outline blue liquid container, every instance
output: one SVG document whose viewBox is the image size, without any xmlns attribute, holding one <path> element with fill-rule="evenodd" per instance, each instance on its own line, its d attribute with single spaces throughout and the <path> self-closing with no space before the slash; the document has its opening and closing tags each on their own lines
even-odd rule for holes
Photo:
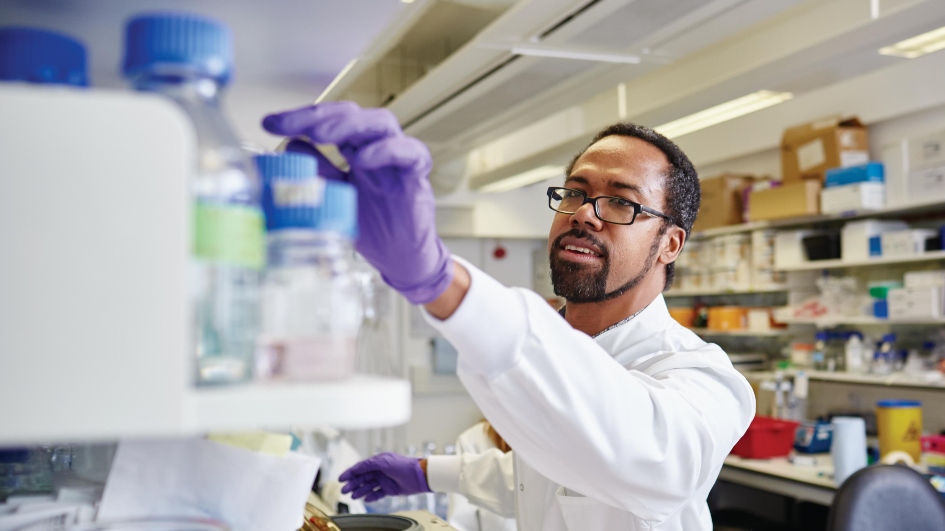
<svg viewBox="0 0 945 531">
<path fill-rule="evenodd" d="M 123 73 L 133 89 L 164 95 L 178 104 L 193 122 L 197 136 L 196 174 L 191 186 L 193 201 L 193 356 L 196 361 L 196 380 L 198 385 L 242 382 L 251 379 L 255 344 L 259 326 L 259 300 L 265 257 L 264 221 L 260 206 L 260 182 L 252 164 L 220 109 L 221 93 L 229 81 L 233 62 L 232 37 L 225 25 L 204 17 L 178 13 L 157 13 L 135 16 L 126 25 Z"/>
</svg>

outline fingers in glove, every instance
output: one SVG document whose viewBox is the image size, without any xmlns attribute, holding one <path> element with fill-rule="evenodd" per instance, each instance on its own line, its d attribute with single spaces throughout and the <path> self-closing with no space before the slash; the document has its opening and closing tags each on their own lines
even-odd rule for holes
<svg viewBox="0 0 945 531">
<path fill-rule="evenodd" d="M 362 109 L 351 102 L 328 102 L 309 107 L 267 116 L 263 121 L 264 128 L 277 134 L 296 135 L 306 135 L 316 143 L 323 144 L 334 144 L 340 147 L 351 147 L 356 149 L 373 141 L 390 136 L 402 135 L 402 131 L 396 118 L 391 111 L 381 108 Z"/>
<path fill-rule="evenodd" d="M 365 484 L 352 492 L 351 497 L 354 499 L 360 499 L 366 496 L 375 492 L 379 490 L 379 485 L 375 482 L 371 483 Z M 385 492 L 382 488 L 380 492 Z"/>
<path fill-rule="evenodd" d="M 381 490 L 377 490 L 371 493 L 370 493 L 364 498 L 364 502 L 371 503 L 379 500 L 385 497 L 390 495 L 390 494 Z"/>
<path fill-rule="evenodd" d="M 432 159 L 426 145 L 414 138 L 405 136 L 396 136 L 387 138 L 371 143 L 356 153 L 356 160 L 352 161 L 352 166 L 356 165 L 360 168 L 369 171 L 387 168 L 393 168 L 426 174 L 432 169 Z"/>
<path fill-rule="evenodd" d="M 333 119 L 338 115 L 360 110 L 359 106 L 352 102 L 346 101 L 342 102 L 328 102 L 268 115 L 262 120 L 262 125 L 265 130 L 276 135 L 292 136 L 305 135 L 317 124 L 326 119 Z"/>
<path fill-rule="evenodd" d="M 349 178 L 348 173 L 339 169 L 315 146 L 309 142 L 300 138 L 293 138 L 285 147 L 286 152 L 301 153 L 315 157 L 318 162 L 318 175 L 328 180 L 343 181 L 347 182 Z"/>
</svg>

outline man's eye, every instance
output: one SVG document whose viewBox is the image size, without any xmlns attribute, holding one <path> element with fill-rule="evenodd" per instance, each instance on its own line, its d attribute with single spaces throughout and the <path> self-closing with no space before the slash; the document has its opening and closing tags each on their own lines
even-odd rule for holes
<svg viewBox="0 0 945 531">
<path fill-rule="evenodd" d="M 627 207 L 632 207 L 632 202 L 629 201 L 624 199 L 613 197 L 614 198 L 610 198 L 610 203 L 616 205 L 616 206 Z"/>
</svg>

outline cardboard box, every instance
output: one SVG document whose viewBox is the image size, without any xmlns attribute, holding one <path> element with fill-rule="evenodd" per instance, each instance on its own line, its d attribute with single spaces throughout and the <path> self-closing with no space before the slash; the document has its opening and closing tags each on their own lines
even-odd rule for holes
<svg viewBox="0 0 945 531">
<path fill-rule="evenodd" d="M 749 217 L 751 221 L 779 219 L 820 214 L 819 204 L 821 185 L 820 181 L 808 180 L 784 185 L 780 187 L 764 190 L 752 191 L 750 195 L 749 212 Z"/>
<path fill-rule="evenodd" d="M 904 286 L 907 288 L 945 288 L 945 270 L 931 270 L 927 271 L 914 271 L 906 272 L 904 276 Z"/>
<path fill-rule="evenodd" d="M 881 250 L 881 256 L 886 257 L 913 256 L 921 254 L 925 252 L 925 240 L 937 235 L 936 231 L 929 229 L 909 229 L 905 230 L 887 232 L 880 234 Z"/>
<path fill-rule="evenodd" d="M 945 200 L 945 167 L 911 171 L 908 175 L 906 183 L 908 203 L 921 203 L 940 200 Z"/>
<path fill-rule="evenodd" d="M 826 214 L 834 214 L 867 210 L 878 210 L 885 207 L 885 184 L 881 182 L 864 182 L 855 184 L 825 188 L 821 191 L 821 213 Z"/>
<path fill-rule="evenodd" d="M 828 188 L 868 182 L 884 183 L 884 165 L 880 162 L 871 162 L 867 164 L 845 168 L 831 168 L 826 171 L 826 176 L 825 187 Z"/>
<path fill-rule="evenodd" d="M 880 236 L 883 232 L 887 232 L 908 229 L 908 225 L 904 221 L 892 220 L 860 220 L 846 223 L 842 228 L 841 237 L 841 259 L 848 261 L 854 261 L 865 260 L 871 256 L 869 245 L 870 238 Z M 877 254 L 877 256 L 881 255 L 881 243 Z"/>
<path fill-rule="evenodd" d="M 798 182 L 805 179 L 813 179 L 823 183 L 827 169 L 862 165 L 869 162 L 867 130 L 856 117 L 842 119 L 834 117 L 790 128 L 785 131 L 781 142 L 782 181 L 786 184 Z"/>
<path fill-rule="evenodd" d="M 931 287 L 927 288 L 906 288 L 892 289 L 888 291 L 889 319 L 934 319 L 942 317 L 945 306 L 941 288 Z"/>
<path fill-rule="evenodd" d="M 908 145 L 909 160 L 908 158 L 909 167 L 913 170 L 918 170 L 936 168 L 945 166 L 945 130 L 933 133 L 909 138 Z"/>
<path fill-rule="evenodd" d="M 888 208 L 896 208 L 906 205 L 908 201 L 907 186 L 907 176 L 909 172 L 908 154 L 909 146 L 908 139 L 904 138 L 882 147 L 881 159 L 884 164 L 884 177 L 886 185 L 886 204 Z"/>
<path fill-rule="evenodd" d="M 807 256 L 803 244 L 803 238 L 809 236 L 814 235 L 819 233 L 819 231 L 809 230 L 786 230 L 778 232 L 775 238 L 774 253 L 774 266 L 777 270 L 798 266 L 807 262 Z"/>
<path fill-rule="evenodd" d="M 743 223 L 742 192 L 754 180 L 750 175 L 728 174 L 718 176 L 700 180 L 701 193 L 702 197 L 699 211 L 694 223 L 692 230 L 697 231 L 718 227 Z"/>
</svg>

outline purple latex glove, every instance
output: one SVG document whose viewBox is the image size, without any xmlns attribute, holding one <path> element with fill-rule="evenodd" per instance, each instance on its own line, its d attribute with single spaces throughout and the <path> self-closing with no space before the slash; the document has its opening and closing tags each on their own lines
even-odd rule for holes
<svg viewBox="0 0 945 531">
<path fill-rule="evenodd" d="M 344 494 L 352 493 L 354 499 L 364 498 L 366 502 L 373 502 L 387 496 L 404 495 L 431 492 L 424 473 L 420 466 L 418 459 L 393 453 L 385 452 L 358 463 L 340 475 L 339 480 L 347 484 L 341 489 Z"/>
<path fill-rule="evenodd" d="M 271 133 L 293 137 L 304 136 L 316 144 L 335 144 L 351 166 L 348 172 L 340 171 L 307 140 L 295 138 L 288 145 L 286 150 L 311 154 L 318 159 L 320 175 L 327 179 L 348 181 L 357 188 L 359 232 L 356 249 L 380 271 L 385 281 L 415 305 L 434 301 L 449 285 L 454 274 L 449 252 L 436 233 L 434 197 L 428 176 L 432 166 L 431 156 L 424 143 L 403 133 L 394 115 L 386 109 L 363 109 L 350 102 L 328 102 L 264 117 L 263 127 Z"/>
</svg>

